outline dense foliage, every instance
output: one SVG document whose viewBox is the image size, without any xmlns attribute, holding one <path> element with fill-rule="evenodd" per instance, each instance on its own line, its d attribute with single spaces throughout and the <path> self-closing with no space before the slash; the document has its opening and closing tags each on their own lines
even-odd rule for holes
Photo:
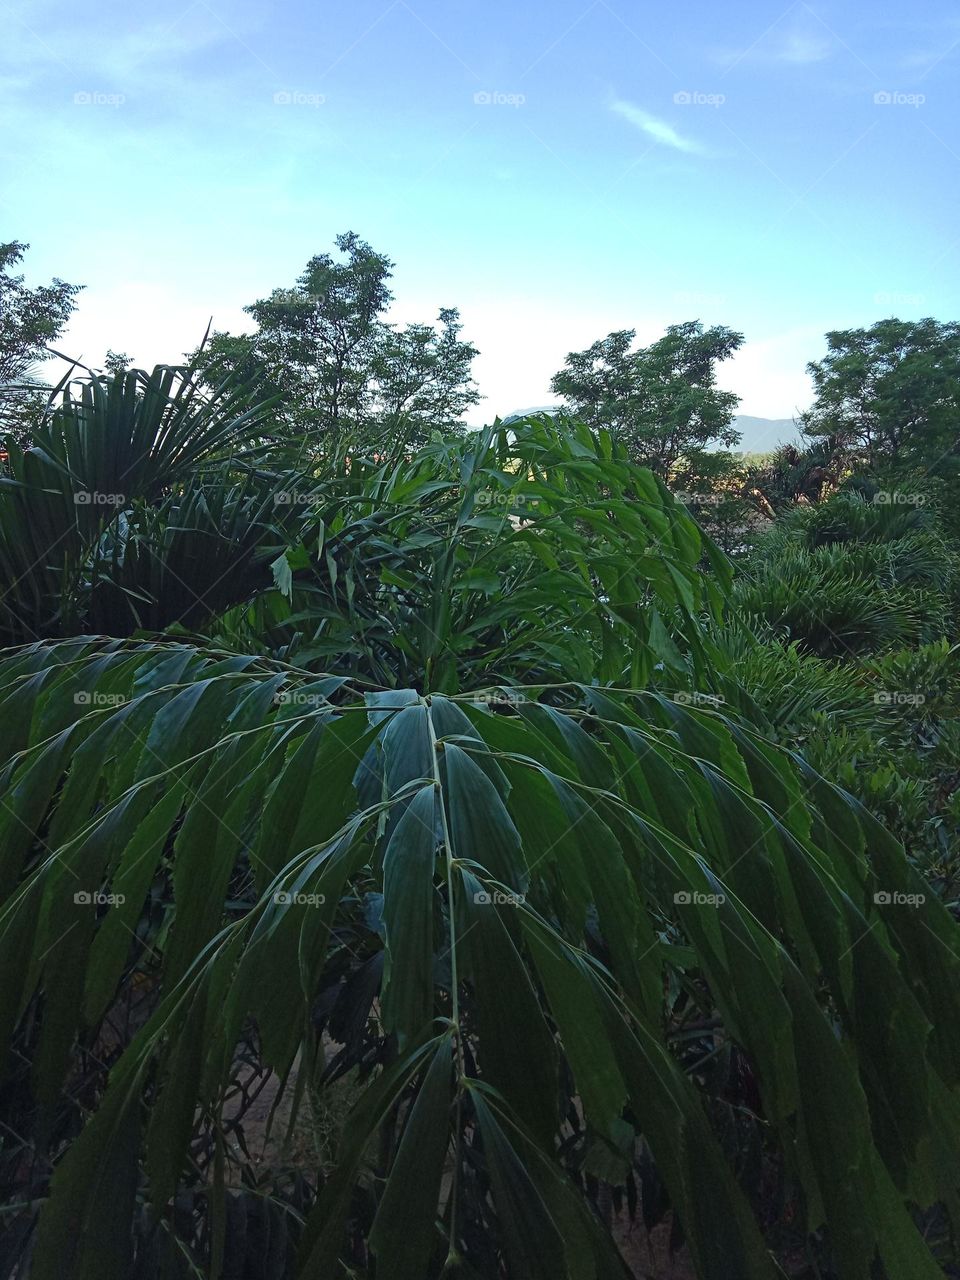
<svg viewBox="0 0 960 1280">
<path fill-rule="evenodd" d="M 603 1280 L 630 1273 L 622 1224 L 665 1233 L 703 1280 L 922 1280 L 956 1276 L 960 1215 L 960 937 L 957 896 L 960 553 L 948 469 L 916 454 L 872 468 L 839 442 L 743 471 L 701 448 L 734 408 L 713 386 L 713 365 L 740 337 L 691 325 L 629 357 L 631 334 L 610 335 L 635 385 L 615 422 L 617 387 L 589 425 L 562 414 L 499 422 L 467 436 L 429 398 L 384 409 L 376 370 L 418 367 L 354 309 L 379 315 L 388 263 L 348 237 L 346 264 L 315 258 L 295 295 L 258 304 L 256 342 L 217 336 L 188 366 L 138 370 L 115 354 L 107 371 L 64 381 L 26 439 L 9 439 L 0 488 L 0 1042 L 0 1277 L 409 1280 Z M 337 383 L 332 339 L 357 323 L 350 376 Z"/>
<path fill-rule="evenodd" d="M 960 876 L 960 546 L 935 499 L 915 490 L 879 490 L 867 485 L 867 493 L 846 489 L 817 506 L 797 506 L 771 528 L 745 560 L 734 591 L 738 610 L 751 619 L 766 643 L 741 649 L 737 670 L 754 695 L 811 762 L 857 795 L 900 839 L 940 892 L 956 909 Z"/>
</svg>

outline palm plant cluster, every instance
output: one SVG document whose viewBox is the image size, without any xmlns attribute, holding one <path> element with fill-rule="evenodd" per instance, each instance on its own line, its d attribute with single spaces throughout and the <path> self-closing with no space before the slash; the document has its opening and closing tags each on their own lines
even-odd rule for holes
<svg viewBox="0 0 960 1280">
<path fill-rule="evenodd" d="M 952 651 L 928 625 L 929 602 L 951 593 L 932 524 L 919 517 L 885 529 L 850 499 L 831 508 L 840 538 L 820 509 L 788 518 L 756 563 L 737 573 L 679 502 L 605 434 L 546 416 L 490 426 L 473 437 L 325 456 L 284 437 L 236 374 L 205 389 L 188 369 L 119 370 L 62 389 L 28 449 L 11 444 L 0 491 L 0 769 L 0 1029 L 5 1074 L 0 1092 L 0 1274 L 12 1277 L 365 1277 L 369 1280 L 601 1280 L 630 1274 L 620 1223 L 667 1231 L 703 1280 L 954 1276 L 960 1202 L 960 934 L 948 900 L 842 777 L 826 733 L 870 734 L 878 706 L 848 694 L 898 682 L 910 660 L 936 668 L 945 700 L 956 693 Z M 825 630 L 816 616 L 841 569 L 854 588 Z M 864 583 L 889 583 L 883 621 L 858 606 Z M 261 1159 L 255 1116 L 278 1140 Z M 889 619 L 910 649 L 888 651 Z M 859 649 L 855 668 L 831 646 Z"/>
<path fill-rule="evenodd" d="M 740 648 L 737 673 L 777 723 L 782 740 L 802 747 L 809 760 L 859 797 L 900 839 L 936 889 L 957 911 L 960 892 L 960 767 L 960 646 L 960 545 L 950 527 L 949 513 L 934 501 L 886 502 L 889 491 L 857 484 L 816 506 L 798 505 L 776 522 L 745 560 L 733 597 L 764 644 Z"/>
</svg>

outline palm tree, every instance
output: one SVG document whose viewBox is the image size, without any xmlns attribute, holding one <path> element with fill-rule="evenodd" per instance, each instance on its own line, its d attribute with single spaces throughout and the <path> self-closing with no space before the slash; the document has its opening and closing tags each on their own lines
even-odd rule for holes
<svg viewBox="0 0 960 1280">
<path fill-rule="evenodd" d="M 210 613 L 232 601 L 214 590 L 233 568 L 234 579 L 252 538 L 248 531 L 237 538 L 237 553 L 230 552 L 238 521 L 245 526 L 257 519 L 257 504 L 248 484 L 211 500 L 211 490 L 230 484 L 227 471 L 249 454 L 250 440 L 270 407 L 252 402 L 248 388 L 231 378 L 210 392 L 199 389 L 192 367 L 159 366 L 151 373 L 129 369 L 60 384 L 26 445 L 8 437 L 5 474 L 0 477 L 0 570 L 5 587 L 0 603 L 0 635 L 9 642 L 71 633 L 100 625 L 120 635 L 145 625 L 166 625 L 177 620 L 184 590 L 195 612 Z M 175 548 L 194 538 L 192 581 L 177 583 Z M 166 565 L 164 584 L 159 585 L 158 559 Z M 162 597 L 168 588 L 176 598 L 171 607 Z M 217 537 L 217 522 L 225 518 L 228 526 Z M 215 482 L 205 474 L 219 466 Z"/>
</svg>

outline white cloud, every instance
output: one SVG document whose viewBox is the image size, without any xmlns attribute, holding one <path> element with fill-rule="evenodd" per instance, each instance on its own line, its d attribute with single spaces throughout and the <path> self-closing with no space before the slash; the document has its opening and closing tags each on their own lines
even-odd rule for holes
<svg viewBox="0 0 960 1280">
<path fill-rule="evenodd" d="M 685 137 L 670 125 L 631 103 L 623 100 L 615 100 L 609 105 L 612 111 L 620 115 L 660 144 L 687 153 L 704 155 L 708 152 L 699 142 Z"/>
</svg>

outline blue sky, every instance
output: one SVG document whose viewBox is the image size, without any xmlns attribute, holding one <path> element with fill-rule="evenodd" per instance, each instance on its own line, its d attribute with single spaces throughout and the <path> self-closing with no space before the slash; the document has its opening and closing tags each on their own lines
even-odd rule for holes
<svg viewBox="0 0 960 1280">
<path fill-rule="evenodd" d="M 64 346 L 95 363 L 111 345 L 144 363 L 175 358 L 197 342 L 211 314 L 217 327 L 243 328 L 242 305 L 293 282 L 311 254 L 330 250 L 335 233 L 351 228 L 395 260 L 396 320 L 430 319 L 441 305 L 459 305 L 468 335 L 483 351 L 474 369 L 485 399 L 474 420 L 549 400 L 548 380 L 568 352 L 623 326 L 652 341 L 668 323 L 695 317 L 741 329 L 748 343 L 721 376 L 749 414 L 787 418 L 807 403 L 806 361 L 821 355 L 825 330 L 865 324 L 888 314 L 960 319 L 960 12 L 949 3 L 631 4 L 621 0 L 557 0 L 524 5 L 496 0 L 351 0 L 350 4 L 113 0 L 0 0 L 0 239 L 29 240 L 28 279 L 55 275 L 87 285 Z"/>
</svg>

